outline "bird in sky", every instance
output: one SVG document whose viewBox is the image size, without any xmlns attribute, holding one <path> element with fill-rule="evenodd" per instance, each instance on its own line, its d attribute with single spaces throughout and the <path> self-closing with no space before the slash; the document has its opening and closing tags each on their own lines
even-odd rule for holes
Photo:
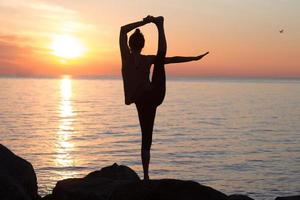
<svg viewBox="0 0 300 200">
<path fill-rule="evenodd" d="M 284 29 L 282 29 L 278 32 L 283 33 L 284 31 Z"/>
</svg>

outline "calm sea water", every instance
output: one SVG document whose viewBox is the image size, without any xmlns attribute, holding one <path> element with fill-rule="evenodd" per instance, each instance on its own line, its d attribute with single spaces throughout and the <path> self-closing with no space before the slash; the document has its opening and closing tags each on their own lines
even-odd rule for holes
<svg viewBox="0 0 300 200">
<path fill-rule="evenodd" d="M 164 103 L 158 110 L 156 121 L 151 164 L 150 169 L 152 178 L 167 178 L 190 179 L 212 187 L 228 194 L 237 193 L 247 194 L 257 199 L 271 199 L 280 195 L 294 195 L 300 193 L 300 80 L 211 79 L 183 80 L 169 80 L 167 86 L 167 95 Z M 42 195 L 49 193 L 58 180 L 73 177 L 81 177 L 92 171 L 114 163 L 128 165 L 142 175 L 141 161 L 139 156 L 141 135 L 135 106 L 124 106 L 122 80 L 105 79 L 81 80 L 66 77 L 61 79 L 40 79 L 0 78 L 0 142 L 32 163 L 38 176 L 39 190 Z"/>
</svg>

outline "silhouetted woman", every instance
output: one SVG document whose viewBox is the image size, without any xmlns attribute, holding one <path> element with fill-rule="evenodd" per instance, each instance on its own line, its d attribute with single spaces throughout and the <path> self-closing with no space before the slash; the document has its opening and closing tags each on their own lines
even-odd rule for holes
<svg viewBox="0 0 300 200">
<path fill-rule="evenodd" d="M 122 26 L 120 32 L 120 38 L 119 38 L 122 62 L 122 72 L 125 96 L 125 104 L 128 105 L 135 103 L 137 109 L 142 135 L 142 141 L 141 154 L 144 176 L 144 180 L 148 180 L 149 178 L 148 172 L 150 159 L 150 152 L 152 141 L 152 136 L 155 116 L 157 107 L 163 102 L 165 96 L 166 86 L 166 81 L 164 64 L 185 62 L 197 60 L 208 54 L 208 52 L 202 55 L 193 57 L 172 57 L 166 58 L 167 45 L 164 30 L 164 17 L 159 17 L 148 16 L 141 21 Z M 154 23 L 158 30 L 158 49 L 156 55 L 142 55 L 141 52 L 144 46 L 144 42 L 145 42 L 143 34 L 137 28 L 149 23 Z M 134 29 L 136 29 L 129 39 L 129 47 L 126 34 Z M 149 78 L 150 68 L 153 63 L 154 67 L 151 82 Z"/>
</svg>

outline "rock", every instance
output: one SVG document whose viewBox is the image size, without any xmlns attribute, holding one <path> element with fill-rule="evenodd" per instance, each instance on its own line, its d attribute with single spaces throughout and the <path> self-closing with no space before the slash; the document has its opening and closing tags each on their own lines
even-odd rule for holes
<svg viewBox="0 0 300 200">
<path fill-rule="evenodd" d="M 99 171 L 92 172 L 83 178 L 76 178 L 63 180 L 58 182 L 55 187 L 52 194 L 53 195 L 51 198 L 59 200 L 76 200 L 93 199 L 97 200 L 108 199 L 111 195 L 114 189 L 120 184 L 131 182 L 140 181 L 139 177 L 133 170 L 128 167 L 120 165 L 120 166 L 115 163 L 111 166 L 103 168 Z"/>
<path fill-rule="evenodd" d="M 116 188 L 111 197 L 111 200 L 192 200 L 196 199 L 207 200 L 228 200 L 228 197 L 224 194 L 212 188 L 205 186 L 201 185 L 198 183 L 191 181 L 186 181 L 171 179 L 164 179 L 160 180 L 155 180 L 135 182 L 130 183 L 126 184 L 120 185 Z"/>
<path fill-rule="evenodd" d="M 45 200 L 86 200 L 90 199 L 97 200 L 105 200 L 109 199 L 114 200 L 127 200 L 137 199 L 141 200 L 145 199 L 149 200 L 160 199 L 168 200 L 169 199 L 183 199 L 187 200 L 191 199 L 214 200 L 228 200 L 228 197 L 222 193 L 209 187 L 204 186 L 192 181 L 185 181 L 168 179 L 160 180 L 141 181 L 137 174 L 131 169 L 125 166 L 120 166 L 116 164 L 103 168 L 99 171 L 92 172 L 83 178 L 76 178 L 63 180 L 58 182 L 55 187 L 52 194 L 45 197 Z"/>
<path fill-rule="evenodd" d="M 0 199 L 3 200 L 30 200 L 30 198 L 22 186 L 18 183 L 10 176 L 4 175 L 0 175 Z"/>
<path fill-rule="evenodd" d="M 52 194 L 47 194 L 47 195 L 41 198 L 41 200 L 53 200 L 54 198 Z"/>
<path fill-rule="evenodd" d="M 16 155 L 7 148 L 4 145 L 0 144 L 0 183 L 1 181 L 0 192 L 0 199 L 5 199 L 1 195 L 10 196 L 8 199 L 33 199 L 31 200 L 39 199 L 40 197 L 37 192 L 38 192 L 37 180 L 36 175 L 32 166 L 29 162 Z"/>
<path fill-rule="evenodd" d="M 229 197 L 229 200 L 255 200 L 246 195 L 238 194 L 234 194 L 232 195 L 227 196 Z"/>
<path fill-rule="evenodd" d="M 300 195 L 295 195 L 297 196 L 293 196 L 279 197 L 275 198 L 275 200 L 300 200 Z"/>
<path fill-rule="evenodd" d="M 135 181 L 139 181 L 140 179 L 136 172 L 130 168 L 126 166 L 116 164 L 115 162 L 112 166 L 105 167 L 103 168 L 99 171 L 92 172 L 85 177 L 88 178 L 105 178 L 113 180 L 118 180 Z"/>
</svg>

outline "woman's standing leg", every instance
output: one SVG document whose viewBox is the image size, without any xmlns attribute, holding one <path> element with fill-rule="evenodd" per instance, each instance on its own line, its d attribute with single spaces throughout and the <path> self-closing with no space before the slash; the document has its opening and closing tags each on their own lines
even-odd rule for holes
<svg viewBox="0 0 300 200">
<path fill-rule="evenodd" d="M 139 120 L 141 128 L 142 136 L 141 157 L 142 161 L 144 176 L 144 180 L 148 180 L 149 178 L 149 172 L 150 152 L 152 142 L 152 138 L 154 122 L 156 113 L 156 106 L 153 106 L 149 104 L 148 105 L 146 101 L 141 103 L 136 103 L 137 110 L 138 112 Z"/>
</svg>

